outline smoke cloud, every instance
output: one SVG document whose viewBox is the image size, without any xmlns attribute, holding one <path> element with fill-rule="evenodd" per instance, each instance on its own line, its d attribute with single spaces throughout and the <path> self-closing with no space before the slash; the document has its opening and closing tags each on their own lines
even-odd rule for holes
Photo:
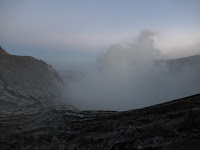
<svg viewBox="0 0 200 150">
<path fill-rule="evenodd" d="M 118 111 L 134 109 L 148 106 L 194 94 L 199 93 L 200 87 L 198 83 L 199 73 L 190 60 L 194 58 L 188 58 L 188 64 L 182 64 L 181 60 L 172 61 L 174 60 L 161 61 L 160 59 L 164 57 L 160 50 L 155 48 L 153 37 L 157 34 L 149 30 L 146 30 L 141 32 L 137 38 L 132 43 L 124 45 L 118 44 L 112 46 L 102 55 L 97 58 L 95 63 L 89 65 L 80 72 L 71 72 L 71 77 L 77 78 L 75 80 L 63 77 L 66 82 L 66 87 L 63 91 L 63 98 L 67 104 L 71 104 L 79 109 L 90 110 L 118 110 Z"/>
</svg>

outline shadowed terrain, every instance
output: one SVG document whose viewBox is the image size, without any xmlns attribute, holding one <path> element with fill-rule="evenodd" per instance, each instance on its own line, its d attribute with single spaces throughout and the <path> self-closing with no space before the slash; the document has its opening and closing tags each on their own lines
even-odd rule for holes
<svg viewBox="0 0 200 150">
<path fill-rule="evenodd" d="M 159 149 L 168 150 L 179 149 L 183 150 L 185 149 L 198 150 L 200 146 L 200 95 L 196 95 L 154 106 L 136 110 L 122 112 L 102 111 L 77 111 L 62 109 L 42 109 L 38 110 L 29 109 L 21 113 L 17 110 L 7 115 L 1 116 L 0 125 L 0 143 L 1 149 L 18 149 L 22 150 L 27 149 L 38 149 L 42 150 L 47 149 L 58 149 L 60 150 L 69 149 L 73 150 L 78 149 L 86 149 L 97 150 L 101 149 L 116 150 L 131 149 L 140 150 Z"/>
<path fill-rule="evenodd" d="M 51 105 L 57 99 L 57 94 L 59 94 L 59 86 L 62 85 L 62 80 L 52 67 L 43 62 L 32 57 L 22 56 L 15 56 L 9 54 L 0 47 L 0 137 L 0 149 L 4 150 L 25 150 L 29 149 L 48 150 L 66 150 L 64 149 L 73 150 L 125 150 L 159 150 L 157 149 L 168 150 L 178 149 L 185 150 L 198 150 L 200 146 L 200 96 L 199 94 L 168 102 L 140 109 L 120 112 L 114 111 L 81 111 L 67 107 Z"/>
</svg>

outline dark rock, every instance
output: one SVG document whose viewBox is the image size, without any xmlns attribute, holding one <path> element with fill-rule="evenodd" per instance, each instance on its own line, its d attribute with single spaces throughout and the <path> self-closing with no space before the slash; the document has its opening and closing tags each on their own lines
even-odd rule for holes
<svg viewBox="0 0 200 150">
<path fill-rule="evenodd" d="M 200 129 L 200 110 L 190 110 L 186 112 L 184 117 L 184 121 L 180 124 L 180 129 L 185 130 L 190 130 L 196 128 L 196 129 Z"/>
<path fill-rule="evenodd" d="M 153 123 L 152 127 L 151 128 L 152 135 L 156 136 L 160 136 L 169 137 L 174 136 L 176 135 L 175 130 L 175 128 L 168 124 L 161 121 L 159 122 Z"/>
<path fill-rule="evenodd" d="M 43 107 L 49 105 L 59 99 L 60 92 L 60 88 L 62 85 L 62 80 L 56 71 L 52 67 L 41 60 L 38 60 L 32 57 L 27 56 L 23 56 L 11 55 L 1 48 L 0 49 L 0 102 L 3 102 L 15 104 L 20 107 L 28 106 L 29 105 L 33 105 L 39 102 Z"/>
</svg>

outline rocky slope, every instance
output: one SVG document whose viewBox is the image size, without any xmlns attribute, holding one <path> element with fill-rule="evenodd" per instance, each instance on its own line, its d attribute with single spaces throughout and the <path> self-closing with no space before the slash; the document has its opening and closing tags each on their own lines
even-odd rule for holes
<svg viewBox="0 0 200 150">
<path fill-rule="evenodd" d="M 18 56 L 9 54 L 4 50 L 0 46 L 0 102 L 2 106 L 4 102 L 5 103 L 9 103 L 10 105 L 25 106 L 35 104 L 41 104 L 45 106 L 49 104 L 55 100 L 59 93 L 59 87 L 62 83 L 62 80 L 55 70 L 50 66 L 43 61 L 34 58 L 29 56 Z"/>
<path fill-rule="evenodd" d="M 2 49 L 0 49 L 0 150 L 49 150 L 111 150 L 195 150 L 199 150 L 200 144 L 200 94 L 145 108 L 121 112 L 109 111 L 80 111 L 73 109 L 67 109 L 63 107 L 41 107 L 41 104 L 46 105 L 55 98 L 57 94 L 56 90 L 62 82 L 58 74 L 48 65 L 45 62 L 37 60 L 31 57 L 23 56 L 17 56 L 11 55 Z"/>
<path fill-rule="evenodd" d="M 48 150 L 52 150 L 56 149 L 61 150 L 123 150 L 199 150 L 200 144 L 200 95 L 195 95 L 193 96 L 141 109 L 122 112 L 96 111 L 75 111 L 63 109 L 54 109 L 38 110 L 28 109 L 22 113 L 16 112 L 0 118 L 0 145 L 1 149 L 8 149 L 25 150 L 29 149 Z"/>
</svg>

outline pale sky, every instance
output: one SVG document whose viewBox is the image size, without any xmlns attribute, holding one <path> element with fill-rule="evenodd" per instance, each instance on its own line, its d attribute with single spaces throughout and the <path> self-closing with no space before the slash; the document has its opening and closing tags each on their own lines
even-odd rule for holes
<svg viewBox="0 0 200 150">
<path fill-rule="evenodd" d="M 31 55 L 37 58 L 47 60 L 57 60 L 64 61 L 68 60 L 81 61 L 87 61 L 95 58 L 96 54 L 106 50 L 112 44 L 128 42 L 144 29 L 149 29 L 159 34 L 155 38 L 155 45 L 165 53 L 177 51 L 181 49 L 187 51 L 190 47 L 199 48 L 200 38 L 200 0 L 0 0 L 0 45 L 9 52 L 13 54 L 27 55 Z"/>
</svg>

